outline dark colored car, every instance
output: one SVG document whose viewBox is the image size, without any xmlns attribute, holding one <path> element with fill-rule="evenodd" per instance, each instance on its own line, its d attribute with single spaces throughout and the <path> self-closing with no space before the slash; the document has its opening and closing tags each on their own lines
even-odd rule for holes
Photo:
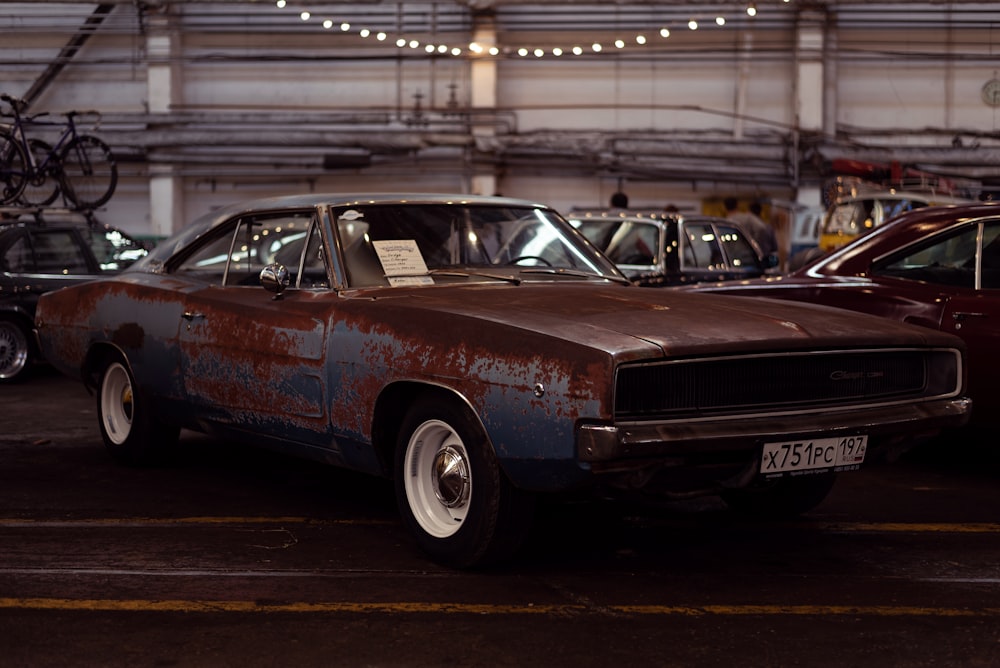
<svg viewBox="0 0 1000 668">
<path fill-rule="evenodd" d="M 32 330 L 36 304 L 40 295 L 49 291 L 119 272 L 147 253 L 146 248 L 123 232 L 80 214 L 66 210 L 24 209 L 0 209 L 0 383 L 20 380 L 29 372 L 37 356 Z"/>
<path fill-rule="evenodd" d="M 507 556 L 526 536 L 536 494 L 589 491 L 675 495 L 720 494 L 731 505 L 765 514 L 792 514 L 812 508 L 826 496 L 837 474 L 921 434 L 966 422 L 962 342 L 946 334 L 822 307 L 636 288 L 554 210 L 522 200 L 461 195 L 300 195 L 253 201 L 218 210 L 165 242 L 121 275 L 43 295 L 35 323 L 44 354 L 57 368 L 96 389 L 98 422 L 110 454 L 130 463 L 149 462 L 176 443 L 180 427 L 199 430 L 394 479 L 400 515 L 423 549 L 443 563 L 466 567 Z"/>
<path fill-rule="evenodd" d="M 903 213 L 841 249 L 783 277 L 696 286 L 695 290 L 778 298 L 827 305 L 869 313 L 958 335 L 967 343 L 969 366 L 969 392 L 975 403 L 973 422 L 996 424 L 1000 421 L 1000 320 L 1000 203 L 978 203 L 923 208 Z"/>
<path fill-rule="evenodd" d="M 661 286 L 762 276 L 777 263 L 777 257 L 764 257 L 750 235 L 746 233 L 738 222 L 716 217 L 673 214 L 655 214 L 605 210 L 594 212 L 574 212 L 568 215 L 569 221 L 614 262 L 633 283 L 642 286 Z"/>
</svg>

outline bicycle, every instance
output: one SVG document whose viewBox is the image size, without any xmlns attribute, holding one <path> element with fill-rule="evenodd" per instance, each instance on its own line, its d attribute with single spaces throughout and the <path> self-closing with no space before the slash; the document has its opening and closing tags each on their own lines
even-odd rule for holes
<svg viewBox="0 0 1000 668">
<path fill-rule="evenodd" d="M 0 129 L 0 204 L 16 202 L 31 206 L 44 206 L 53 203 L 60 193 L 78 209 L 94 209 L 106 203 L 111 197 L 117 185 L 118 169 L 110 148 L 101 140 L 94 136 L 78 132 L 75 118 L 84 112 L 72 111 L 65 113 L 66 120 L 59 138 L 54 146 L 36 138 L 27 138 L 24 125 L 41 124 L 34 120 L 46 113 L 28 117 L 21 115 L 26 102 L 6 94 L 0 94 L 0 100 L 7 102 L 11 110 L 9 116 L 14 122 L 5 129 Z"/>
</svg>

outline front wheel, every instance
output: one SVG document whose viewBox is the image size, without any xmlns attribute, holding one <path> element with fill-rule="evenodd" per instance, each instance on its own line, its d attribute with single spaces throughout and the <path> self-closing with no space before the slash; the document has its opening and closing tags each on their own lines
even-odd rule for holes
<svg viewBox="0 0 1000 668">
<path fill-rule="evenodd" d="M 110 199 L 116 187 L 118 178 L 118 169 L 110 149 L 104 142 L 94 136 L 82 135 L 68 143 L 61 156 L 61 165 L 63 181 L 62 186 L 65 196 L 78 207 L 84 209 L 93 209 L 103 205 Z"/>
<path fill-rule="evenodd" d="M 469 411 L 455 402 L 427 397 L 412 406 L 403 422 L 396 453 L 395 484 L 398 506 L 405 525 L 415 536 L 419 545 L 435 560 L 445 565 L 461 568 L 483 565 L 504 559 L 516 551 L 528 533 L 534 508 L 534 495 L 515 488 L 501 470 L 487 436 Z"/>
<path fill-rule="evenodd" d="M 825 473 L 783 478 L 747 488 L 726 490 L 721 496 L 724 502 L 733 510 L 744 515 L 750 515 L 765 519 L 777 519 L 791 517 L 804 513 L 818 506 L 827 496 L 831 490 L 836 479 L 836 473 Z"/>
<path fill-rule="evenodd" d="M 115 357 L 107 362 L 101 374 L 97 394 L 97 405 L 101 434 L 107 450 L 116 460 L 129 465 L 143 465 L 157 462 L 171 446 L 176 444 L 179 434 L 179 428 L 161 423 L 153 415 L 147 401 L 140 395 L 131 372 L 122 359 Z"/>
</svg>

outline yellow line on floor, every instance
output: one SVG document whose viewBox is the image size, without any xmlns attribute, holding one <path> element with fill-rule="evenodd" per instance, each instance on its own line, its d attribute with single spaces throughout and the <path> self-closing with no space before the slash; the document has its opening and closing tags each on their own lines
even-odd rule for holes
<svg viewBox="0 0 1000 668">
<path fill-rule="evenodd" d="M 844 616 L 885 617 L 1000 617 L 1000 608 L 947 608 L 916 606 L 807 605 L 717 605 L 695 606 L 660 605 L 608 605 L 588 606 L 572 604 L 488 604 L 466 603 L 398 602 L 367 603 L 357 602 L 274 603 L 270 604 L 249 601 L 64 599 L 51 598 L 0 598 L 0 609 L 107 612 L 258 613 L 429 614 L 505 615 L 605 615 L 715 617 L 742 616 L 814 616 L 821 617 Z"/>
</svg>

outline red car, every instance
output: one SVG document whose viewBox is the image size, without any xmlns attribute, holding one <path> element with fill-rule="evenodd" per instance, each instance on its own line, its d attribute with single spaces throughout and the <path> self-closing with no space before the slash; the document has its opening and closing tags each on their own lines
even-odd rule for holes
<svg viewBox="0 0 1000 668">
<path fill-rule="evenodd" d="M 1000 202 L 922 208 L 907 212 L 833 253 L 823 257 L 786 276 L 705 284 L 684 289 L 770 297 L 828 305 L 879 315 L 956 334 L 965 340 L 968 347 L 969 389 L 974 404 L 973 421 L 980 424 L 1000 424 L 1000 317 Z"/>
</svg>

